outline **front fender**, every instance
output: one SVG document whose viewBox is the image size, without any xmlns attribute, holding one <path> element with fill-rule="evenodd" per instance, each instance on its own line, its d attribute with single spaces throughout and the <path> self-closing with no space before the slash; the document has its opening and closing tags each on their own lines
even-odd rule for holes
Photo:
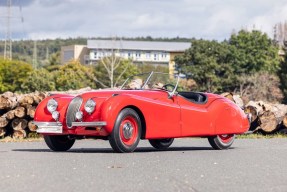
<svg viewBox="0 0 287 192">
<path fill-rule="evenodd" d="M 133 95 L 116 95 L 118 96 L 113 96 L 108 99 L 102 104 L 101 111 L 101 120 L 107 122 L 107 124 L 105 127 L 105 128 L 108 133 L 111 133 L 113 129 L 117 117 L 121 110 L 128 106 L 132 106 L 130 105 L 136 106 L 140 101 L 140 99 Z"/>
<path fill-rule="evenodd" d="M 74 96 L 67 95 L 63 94 L 58 94 L 56 95 L 50 96 L 41 101 L 38 105 L 35 112 L 34 121 L 44 122 L 48 122 L 55 121 L 52 117 L 50 112 L 48 111 L 46 106 L 48 101 L 53 98 L 58 102 L 58 106 L 56 110 L 60 112 L 60 121 L 62 117 L 63 119 L 64 117 L 67 106 L 74 97 Z"/>
</svg>

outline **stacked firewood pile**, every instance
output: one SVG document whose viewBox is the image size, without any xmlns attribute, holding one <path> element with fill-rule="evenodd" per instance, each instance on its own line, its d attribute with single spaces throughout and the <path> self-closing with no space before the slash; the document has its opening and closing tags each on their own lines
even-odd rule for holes
<svg viewBox="0 0 287 192">
<path fill-rule="evenodd" d="M 252 114 L 252 118 L 251 120 L 252 122 L 249 130 L 255 132 L 261 132 L 267 134 L 279 133 L 283 133 L 286 134 L 287 132 L 287 105 L 281 104 L 273 104 L 261 101 L 250 101 L 245 104 L 244 103 L 239 95 L 233 95 L 230 93 L 223 93 L 222 96 L 224 96 L 228 98 L 234 102 L 246 112 L 244 113 L 250 113 Z"/>
<path fill-rule="evenodd" d="M 6 92 L 0 95 L 0 137 L 8 135 L 14 138 L 23 138 L 27 137 L 27 134 L 36 131 L 36 126 L 32 122 L 35 112 L 36 107 L 47 95 L 46 93 L 38 92 L 27 94 L 15 94 L 11 92 Z"/>
</svg>

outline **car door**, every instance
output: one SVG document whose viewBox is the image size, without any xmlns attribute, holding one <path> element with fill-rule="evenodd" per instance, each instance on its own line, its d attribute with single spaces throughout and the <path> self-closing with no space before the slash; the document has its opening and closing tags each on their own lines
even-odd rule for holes
<svg viewBox="0 0 287 192">
<path fill-rule="evenodd" d="M 182 132 L 181 135 L 184 136 L 197 136 L 208 135 L 214 132 L 214 125 L 212 125 L 212 123 L 210 115 L 208 112 L 207 103 L 201 103 L 203 104 L 193 102 L 179 95 L 177 96 L 178 100 L 178 104 L 180 105 L 181 121 L 181 128 Z"/>
<path fill-rule="evenodd" d="M 141 107 L 143 109 L 145 117 L 146 123 L 146 138 L 159 138 L 180 137 L 181 135 L 181 128 L 180 124 L 181 120 L 180 115 L 180 106 L 179 106 L 177 101 L 177 97 L 169 98 L 167 93 L 164 93 L 164 94 L 156 96 L 150 100 Z"/>
</svg>

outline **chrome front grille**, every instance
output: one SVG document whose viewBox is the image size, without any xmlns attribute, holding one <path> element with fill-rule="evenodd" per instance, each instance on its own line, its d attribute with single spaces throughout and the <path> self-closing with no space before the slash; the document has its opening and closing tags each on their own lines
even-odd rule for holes
<svg viewBox="0 0 287 192">
<path fill-rule="evenodd" d="M 70 103 L 67 110 L 66 117 L 66 123 L 69 129 L 70 128 L 72 127 L 72 122 L 75 122 L 76 118 L 75 116 L 76 112 L 78 112 L 82 104 L 83 100 L 81 97 L 75 97 Z"/>
</svg>

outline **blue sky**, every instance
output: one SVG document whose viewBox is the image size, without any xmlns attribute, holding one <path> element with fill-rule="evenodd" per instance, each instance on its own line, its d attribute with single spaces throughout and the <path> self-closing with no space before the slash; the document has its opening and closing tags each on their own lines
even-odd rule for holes
<svg viewBox="0 0 287 192">
<path fill-rule="evenodd" d="M 273 34 L 273 26 L 277 23 L 287 20 L 287 0 L 197 0 L 12 0 L 13 5 L 12 10 L 13 17 L 11 21 L 12 39 L 47 39 L 75 37 L 106 37 L 117 36 L 134 37 L 141 36 L 164 37 L 181 37 L 223 40 L 229 38 L 232 31 L 237 31 L 241 29 L 251 29 L 255 28 L 267 33 L 271 38 Z M 6 0 L 0 0 L 0 38 L 4 39 L 6 27 L 5 21 L 6 11 Z M 22 16 L 25 22 L 20 21 Z"/>
</svg>

